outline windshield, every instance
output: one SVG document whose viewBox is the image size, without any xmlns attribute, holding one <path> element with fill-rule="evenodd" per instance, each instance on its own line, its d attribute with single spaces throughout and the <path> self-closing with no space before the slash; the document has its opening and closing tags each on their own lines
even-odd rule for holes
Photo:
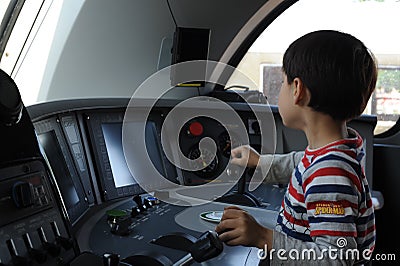
<svg viewBox="0 0 400 266">
<path fill-rule="evenodd" d="M 398 23 L 398 15 L 400 11 L 400 2 L 395 0 L 358 1 L 340 0 L 301 0 L 289 8 L 267 27 L 249 49 L 238 66 L 239 70 L 254 80 L 258 87 L 250 89 L 258 90 L 267 96 L 269 104 L 278 105 L 278 97 L 282 81 L 282 59 L 284 51 L 293 40 L 309 32 L 320 29 L 333 29 L 349 33 L 362 40 L 377 58 L 378 68 L 378 79 L 375 91 L 364 113 L 377 116 L 378 122 L 374 134 L 382 133 L 395 125 L 400 116 L 400 36 L 392 31 L 392 27 Z M 233 75 L 228 83 L 233 84 L 239 83 Z"/>
</svg>

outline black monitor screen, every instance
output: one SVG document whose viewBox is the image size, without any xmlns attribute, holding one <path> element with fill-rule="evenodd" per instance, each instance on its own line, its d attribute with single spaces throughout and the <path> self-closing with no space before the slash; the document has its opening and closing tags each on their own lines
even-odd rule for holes
<svg viewBox="0 0 400 266">
<path fill-rule="evenodd" d="M 38 135 L 39 140 L 45 152 L 51 166 L 56 179 L 60 189 L 63 199 L 67 209 L 68 209 L 79 203 L 79 198 L 70 173 L 67 166 L 65 159 L 61 150 L 59 146 L 55 132 L 53 130 Z"/>
<path fill-rule="evenodd" d="M 132 175 L 127 165 L 123 150 L 122 141 L 122 123 L 103 123 L 101 126 L 106 146 L 111 168 L 115 186 L 117 188 L 138 184 Z M 159 149 L 159 145 L 158 145 L 155 126 L 153 122 L 146 123 L 145 139 L 148 154 L 153 164 L 162 175 L 164 172 Z M 143 123 L 138 122 L 136 128 L 141 130 Z M 136 122 L 129 122 L 134 124 Z"/>
</svg>

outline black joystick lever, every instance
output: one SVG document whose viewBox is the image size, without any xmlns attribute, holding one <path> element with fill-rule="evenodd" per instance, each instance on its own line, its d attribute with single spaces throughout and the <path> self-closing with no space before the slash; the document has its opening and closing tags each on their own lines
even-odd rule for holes
<svg viewBox="0 0 400 266">
<path fill-rule="evenodd" d="M 194 261 L 200 263 L 215 257 L 222 253 L 223 249 L 223 243 L 219 238 L 216 232 L 212 231 L 206 231 L 196 239 L 195 237 L 182 233 L 173 233 L 168 235 L 162 236 L 150 242 L 152 243 L 167 247 L 184 251 L 188 252 L 190 253 L 179 261 L 184 265 L 189 265 Z M 181 265 L 178 262 L 177 265 Z"/>
<path fill-rule="evenodd" d="M 191 247 L 190 249 L 190 253 L 194 261 L 199 262 L 203 262 L 215 257 L 219 255 L 223 250 L 223 244 L 221 240 L 219 238 L 216 232 L 212 231 L 208 231 L 204 233 L 203 233 Z"/>
<path fill-rule="evenodd" d="M 246 190 L 246 176 L 248 175 L 252 176 L 254 173 L 254 169 L 246 168 L 240 178 L 237 184 L 237 189 L 216 199 L 216 201 L 221 202 L 246 206 L 256 207 L 260 207 L 262 205 L 261 204 L 255 196 Z M 234 167 L 229 171 L 228 175 L 237 175 L 238 172 L 240 167 L 238 166 Z M 238 169 L 235 168 L 237 167 Z"/>
</svg>

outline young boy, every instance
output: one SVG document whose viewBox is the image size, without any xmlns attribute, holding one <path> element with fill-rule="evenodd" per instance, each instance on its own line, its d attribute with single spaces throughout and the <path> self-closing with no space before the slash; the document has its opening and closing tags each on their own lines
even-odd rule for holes
<svg viewBox="0 0 400 266">
<path fill-rule="evenodd" d="M 287 172 L 292 170 L 287 191 L 282 202 L 275 229 L 271 230 L 262 226 L 246 212 L 235 206 L 225 208 L 221 222 L 215 227 L 220 239 L 229 245 L 241 245 L 258 247 L 269 251 L 270 263 L 289 263 L 294 265 L 327 264 L 347 265 L 367 262 L 371 255 L 375 242 L 375 221 L 369 188 L 360 162 L 363 155 L 363 140 L 355 130 L 346 127 L 346 121 L 359 116 L 364 110 L 375 87 L 377 76 L 377 69 L 374 56 L 361 41 L 348 34 L 329 30 L 310 32 L 294 41 L 285 52 L 283 59 L 283 75 L 284 79 L 279 96 L 279 112 L 285 126 L 302 130 L 306 135 L 308 146 L 304 153 L 291 153 L 287 155 L 275 155 L 266 182 L 284 181 Z M 272 159 L 272 155 L 260 155 L 253 149 L 246 145 L 232 150 L 232 162 L 244 166 L 262 168 L 266 161 Z"/>
</svg>

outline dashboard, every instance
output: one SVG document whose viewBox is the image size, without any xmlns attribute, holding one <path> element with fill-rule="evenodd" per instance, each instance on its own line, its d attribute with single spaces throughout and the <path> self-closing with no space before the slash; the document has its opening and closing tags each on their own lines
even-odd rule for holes
<svg viewBox="0 0 400 266">
<path fill-rule="evenodd" d="M 27 222 L 15 217 L 1 223 L 0 238 L 9 244 L 0 246 L 0 258 L 4 265 L 19 265 L 15 254 L 9 255 L 10 246 L 14 245 L 19 257 L 32 257 L 34 264 L 55 265 L 51 259 L 40 262 L 40 256 L 32 256 L 24 239 L 18 232 L 29 232 L 33 239 L 32 247 L 45 243 L 58 243 L 59 252 L 51 257 L 68 259 L 75 253 L 89 252 L 100 258 L 105 254 L 114 254 L 127 262 L 138 254 L 147 254 L 142 257 L 162 258 L 173 263 L 180 261 L 189 253 L 183 247 L 188 239 L 196 239 L 205 232 L 214 230 L 216 223 L 201 219 L 200 215 L 210 211 L 222 211 L 225 206 L 234 203 L 220 200 L 222 196 L 238 192 L 238 179 L 243 176 L 246 185 L 251 177 L 250 171 L 246 171 L 240 176 L 234 175 L 229 163 L 231 148 L 247 143 L 260 152 L 273 152 L 282 153 L 305 148 L 306 140 L 302 133 L 284 127 L 276 109 L 255 104 L 235 103 L 229 104 L 239 120 L 223 123 L 220 117 L 210 117 L 200 108 L 191 113 L 183 108 L 178 112 L 189 115 L 166 126 L 170 115 L 179 103 L 171 100 L 160 101 L 152 107 L 145 120 L 136 117 L 143 117 L 144 112 L 141 106 L 127 108 L 130 99 L 88 99 L 61 101 L 35 105 L 28 108 L 40 146 L 54 177 L 54 184 L 43 178 L 36 185 L 37 194 L 49 195 L 47 200 L 54 208 L 42 207 L 55 216 L 50 219 L 48 214 L 39 208 L 25 216 L 34 221 Z M 264 225 L 273 228 L 285 189 L 285 184 L 262 184 L 250 193 L 257 205 L 242 206 Z M 227 265 L 231 264 L 250 265 L 257 261 L 257 252 L 254 248 L 225 246 L 222 254 L 208 261 L 209 265 Z M 367 116 L 351 122 L 365 138 L 368 146 L 374 127 L 374 120 Z M 11 237 L 5 233 L 7 226 L 24 227 Z M 172 233 L 176 234 L 168 244 L 156 242 L 159 238 Z M 264 123 L 254 111 L 259 114 L 268 114 L 272 118 L 271 123 Z M 224 110 L 217 108 L 208 112 L 223 114 Z M 200 143 L 205 139 L 211 140 L 209 145 Z M 37 228 L 44 228 L 45 233 L 41 235 Z M 127 109 L 133 113 L 133 117 L 128 117 Z M 57 186 L 55 192 L 51 193 L 51 186 Z M 240 192 L 250 194 L 246 187 Z M 61 214 L 65 210 L 65 215 L 56 214 L 57 208 Z M 185 242 L 178 236 L 186 235 Z M 13 244 L 7 242 L 10 238 L 15 240 Z M 47 220 L 45 227 L 40 220 Z M 239 130 L 240 126 L 245 130 L 245 134 Z M 65 240 L 57 242 L 57 236 Z M 272 127 L 274 131 L 265 135 Z M 62 202 L 61 206 L 57 205 L 58 200 Z M 70 244 L 64 247 L 59 243 Z M 186 157 L 188 164 L 183 163 Z M 371 175 L 366 168 L 367 176 Z M 48 238 L 44 242 L 43 235 Z M 145 147 L 145 152 L 139 148 Z"/>
</svg>

